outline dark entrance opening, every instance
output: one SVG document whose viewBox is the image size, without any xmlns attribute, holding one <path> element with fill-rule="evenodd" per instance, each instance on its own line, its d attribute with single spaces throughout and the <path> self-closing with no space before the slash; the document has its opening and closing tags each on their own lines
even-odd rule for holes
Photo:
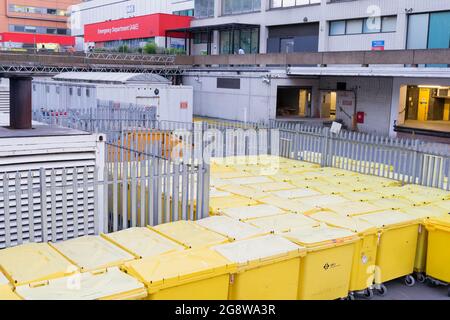
<svg viewBox="0 0 450 320">
<path fill-rule="evenodd" d="M 277 117 L 286 118 L 286 117 L 297 118 L 304 118 L 311 117 L 312 93 L 312 87 L 278 87 L 277 92 L 277 108 L 276 113 Z"/>
</svg>

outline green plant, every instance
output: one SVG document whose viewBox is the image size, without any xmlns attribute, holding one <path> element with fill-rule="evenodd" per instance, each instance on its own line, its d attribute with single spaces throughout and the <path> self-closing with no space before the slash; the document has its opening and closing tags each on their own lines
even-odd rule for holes
<svg viewBox="0 0 450 320">
<path fill-rule="evenodd" d="M 129 51 L 129 47 L 126 45 L 122 45 L 118 47 L 118 51 L 122 53 L 128 53 Z"/>
<path fill-rule="evenodd" d="M 147 43 L 144 47 L 143 50 L 143 51 L 148 54 L 155 54 L 157 53 L 157 49 L 158 49 L 156 44 L 152 42 Z"/>
</svg>

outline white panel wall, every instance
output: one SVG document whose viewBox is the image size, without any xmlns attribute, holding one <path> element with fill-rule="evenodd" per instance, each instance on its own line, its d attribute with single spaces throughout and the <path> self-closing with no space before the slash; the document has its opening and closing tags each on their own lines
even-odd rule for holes
<svg viewBox="0 0 450 320">
<path fill-rule="evenodd" d="M 319 80 L 313 79 L 288 78 L 285 74 L 275 75 L 279 78 L 273 78 L 269 85 L 262 80 L 265 73 L 258 73 L 239 75 L 234 75 L 227 73 L 201 74 L 192 74 L 192 73 L 183 77 L 183 83 L 194 87 L 194 114 L 196 115 L 221 118 L 231 120 L 255 122 L 267 121 L 276 117 L 277 90 L 278 86 L 304 86 L 313 88 L 313 101 L 312 110 L 318 110 L 319 96 L 318 90 L 319 86 Z M 241 89 L 227 89 L 217 88 L 217 77 L 237 77 L 241 79 Z"/>
</svg>

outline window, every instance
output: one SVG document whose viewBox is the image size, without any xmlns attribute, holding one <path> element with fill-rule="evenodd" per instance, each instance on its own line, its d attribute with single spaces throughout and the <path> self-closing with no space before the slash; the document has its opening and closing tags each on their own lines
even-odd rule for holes
<svg viewBox="0 0 450 320">
<path fill-rule="evenodd" d="M 283 38 L 285 39 L 280 39 L 280 52 L 283 53 L 293 53 L 294 51 L 294 46 L 295 42 L 293 38 Z"/>
<path fill-rule="evenodd" d="M 47 15 L 66 16 L 67 14 L 68 13 L 64 10 L 54 8 L 36 7 L 30 6 L 18 5 L 11 4 L 8 8 L 9 12 L 20 13 L 27 13 L 36 14 Z"/>
<path fill-rule="evenodd" d="M 81 88 L 77 88 L 77 94 L 80 98 L 82 94 L 82 92 Z"/>
<path fill-rule="evenodd" d="M 322 0 L 270 0 L 270 8 L 281 8 L 285 7 L 302 6 L 316 4 L 320 4 Z"/>
<path fill-rule="evenodd" d="M 358 19 L 354 20 L 348 20 L 346 23 L 346 34 L 361 34 L 363 30 L 363 20 L 361 19 Z"/>
<path fill-rule="evenodd" d="M 24 32 L 28 33 L 45 34 L 51 34 L 66 35 L 70 34 L 70 30 L 61 28 L 57 29 L 53 27 L 32 26 L 14 25 L 10 25 L 8 29 L 12 32 Z"/>
<path fill-rule="evenodd" d="M 195 33 L 194 36 L 194 44 L 201 44 L 208 43 L 208 32 L 201 32 L 199 33 Z"/>
<path fill-rule="evenodd" d="M 69 89 L 69 95 L 72 96 L 73 94 L 73 89 L 71 86 Z"/>
<path fill-rule="evenodd" d="M 195 10 L 195 16 L 198 18 L 214 17 L 214 0 L 195 0 L 194 4 Z"/>
<path fill-rule="evenodd" d="M 225 15 L 230 14 L 234 14 L 259 11 L 261 10 L 261 0 L 223 0 L 222 3 L 222 14 Z"/>
<path fill-rule="evenodd" d="M 90 97 L 90 90 L 88 87 L 86 90 L 86 97 Z"/>
<path fill-rule="evenodd" d="M 345 20 L 341 20 L 343 21 L 334 21 L 330 22 L 330 35 L 344 35 L 346 30 L 346 24 Z"/>
<path fill-rule="evenodd" d="M 258 53 L 259 49 L 259 28 L 251 28 L 253 29 L 248 29 L 228 30 L 220 32 L 220 54 L 238 54 L 241 48 L 245 54 L 254 53 Z"/>
<path fill-rule="evenodd" d="M 329 34 L 330 36 L 341 35 L 352 35 L 365 33 L 366 34 L 386 32 L 396 32 L 397 16 L 386 16 L 384 17 L 370 17 L 362 19 L 352 19 L 346 20 L 330 21 L 330 29 Z"/>
<path fill-rule="evenodd" d="M 364 20 L 363 31 L 363 33 L 377 33 L 381 32 L 381 18 L 379 17 L 369 17 Z"/>
<path fill-rule="evenodd" d="M 217 78 L 217 88 L 232 89 L 240 89 L 240 79 L 238 78 Z"/>
<path fill-rule="evenodd" d="M 61 87 L 57 86 L 55 88 L 56 95 L 57 93 L 59 96 L 60 92 L 60 88 Z"/>
<path fill-rule="evenodd" d="M 45 87 L 46 93 L 50 93 L 50 88 L 47 84 Z"/>
<path fill-rule="evenodd" d="M 174 11 L 173 13 L 174 15 L 185 16 L 194 16 L 194 9 L 188 9 L 186 10 Z"/>
<path fill-rule="evenodd" d="M 390 16 L 388 17 L 383 17 L 382 20 L 382 32 L 396 32 L 397 18 L 396 16 Z"/>
</svg>

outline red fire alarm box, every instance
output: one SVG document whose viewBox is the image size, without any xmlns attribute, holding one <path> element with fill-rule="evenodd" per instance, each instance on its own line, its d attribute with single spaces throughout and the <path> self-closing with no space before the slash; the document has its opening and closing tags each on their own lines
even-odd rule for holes
<svg viewBox="0 0 450 320">
<path fill-rule="evenodd" d="M 188 109 L 188 102 L 182 101 L 184 102 L 180 102 L 180 109 Z"/>
<path fill-rule="evenodd" d="M 356 119 L 357 117 L 357 123 L 362 124 L 364 123 L 365 117 L 365 113 L 363 112 L 357 112 Z"/>
</svg>

